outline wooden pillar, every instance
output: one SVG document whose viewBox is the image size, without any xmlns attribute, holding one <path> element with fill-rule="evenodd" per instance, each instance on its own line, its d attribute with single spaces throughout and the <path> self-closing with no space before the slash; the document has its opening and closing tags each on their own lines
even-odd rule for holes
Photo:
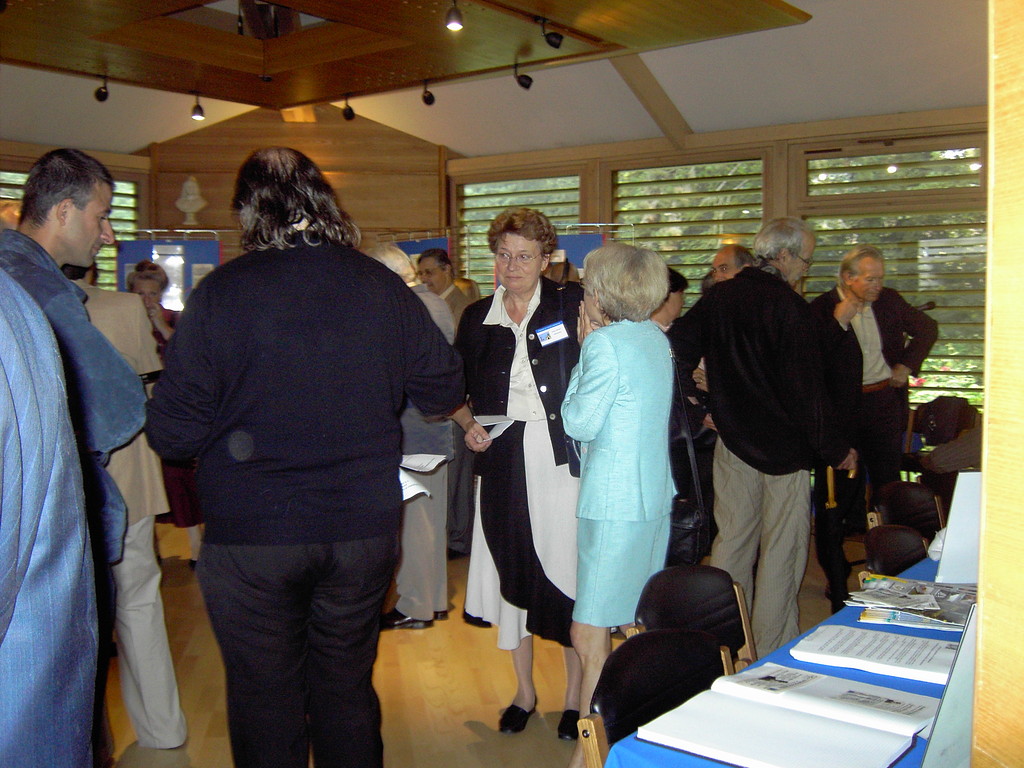
<svg viewBox="0 0 1024 768">
<path fill-rule="evenodd" d="M 1021 249 L 1024 243 L 1024 6 L 1019 0 L 989 0 L 989 14 L 989 246 L 987 277 L 985 442 L 983 458 L 984 476 L 981 541 L 979 646 L 976 671 L 972 755 L 973 768 L 1020 765 L 1024 751 L 1024 656 L 1021 650 L 1021 621 L 1024 616 L 1024 502 L 1020 493 L 1024 459 L 1024 318 L 1020 305 L 1024 295 Z"/>
</svg>

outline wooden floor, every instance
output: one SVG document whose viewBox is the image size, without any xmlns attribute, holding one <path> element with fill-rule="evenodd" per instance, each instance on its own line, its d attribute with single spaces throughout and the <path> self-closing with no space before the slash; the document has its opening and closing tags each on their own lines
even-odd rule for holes
<svg viewBox="0 0 1024 768">
<path fill-rule="evenodd" d="M 551 642 L 538 641 L 535 650 L 535 680 L 538 692 L 538 712 L 520 735 L 503 735 L 496 730 L 500 711 L 510 702 L 515 686 L 508 654 L 496 649 L 496 630 L 468 626 L 461 618 L 468 558 L 449 562 L 450 619 L 425 630 L 399 630 L 382 633 L 374 682 L 382 703 L 385 764 L 389 768 L 522 768 L 564 768 L 573 746 L 556 738 L 556 726 L 561 713 L 564 684 L 561 648 Z M 108 703 L 119 768 L 229 768 L 232 764 L 227 734 L 222 665 L 194 574 L 188 567 L 188 544 L 183 531 L 168 525 L 157 525 L 159 546 L 163 559 L 163 596 L 170 643 L 179 681 L 180 694 L 190 733 L 187 745 L 174 751 L 139 748 L 121 701 L 116 658 L 112 664 Z M 800 594 L 801 629 L 809 628 L 829 615 L 823 577 L 812 555 Z M 858 544 L 848 544 L 850 559 L 864 556 Z"/>
</svg>

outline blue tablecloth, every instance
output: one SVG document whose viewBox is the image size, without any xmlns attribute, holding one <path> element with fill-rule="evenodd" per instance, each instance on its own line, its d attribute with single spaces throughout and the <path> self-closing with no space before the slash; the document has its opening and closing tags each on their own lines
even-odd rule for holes
<svg viewBox="0 0 1024 768">
<path fill-rule="evenodd" d="M 612 745 L 604 768 L 698 768 L 721 767 L 723 763 L 659 745 L 639 741 L 634 734 Z M 830 667 L 797 661 L 790 654 L 790 649 L 803 637 L 813 629 L 758 661 L 754 666 L 769 662 L 829 675 L 881 685 L 905 691 L 938 697 L 942 696 L 943 686 L 899 678 L 879 675 L 846 668 Z M 926 740 L 916 736 L 913 747 L 894 764 L 894 768 L 917 768 L 923 759 Z M 938 563 L 927 559 L 906 570 L 902 575 L 910 579 L 934 580 Z M 884 630 L 905 634 L 948 640 L 956 635 L 946 631 L 888 626 Z M 861 609 L 848 606 L 822 623 L 855 626 Z"/>
</svg>

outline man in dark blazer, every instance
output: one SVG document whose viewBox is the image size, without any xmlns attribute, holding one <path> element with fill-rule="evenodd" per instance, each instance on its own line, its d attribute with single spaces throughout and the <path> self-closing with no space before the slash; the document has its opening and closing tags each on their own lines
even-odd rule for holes
<svg viewBox="0 0 1024 768">
<path fill-rule="evenodd" d="M 872 246 L 860 245 L 847 252 L 840 265 L 837 287 L 818 297 L 810 304 L 819 327 L 824 359 L 826 384 L 843 432 L 859 452 L 861 467 L 853 479 L 836 472 L 835 483 L 836 506 L 828 509 L 826 468 L 818 466 L 815 486 L 816 518 L 815 533 L 817 557 L 826 575 L 834 611 L 840 609 L 848 594 L 846 585 L 849 569 L 843 551 L 844 523 L 865 513 L 864 493 L 866 481 L 876 490 L 889 481 L 899 479 L 903 438 L 908 416 L 908 383 L 910 374 L 917 372 L 937 338 L 937 324 L 931 317 L 907 303 L 896 291 L 883 286 L 885 270 L 882 254 Z"/>
</svg>

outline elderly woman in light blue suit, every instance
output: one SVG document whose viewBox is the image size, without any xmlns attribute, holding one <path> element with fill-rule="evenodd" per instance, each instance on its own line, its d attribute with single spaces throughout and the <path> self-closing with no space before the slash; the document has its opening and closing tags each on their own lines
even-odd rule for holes
<svg viewBox="0 0 1024 768">
<path fill-rule="evenodd" d="M 581 484 L 578 505 L 578 588 L 570 636 L 583 664 L 581 704 L 588 706 L 605 659 L 610 653 L 609 627 L 632 624 L 641 589 L 650 575 L 664 567 L 674 486 L 669 463 L 668 434 L 673 375 L 669 345 L 663 332 L 649 317 L 662 303 L 668 290 L 668 273 L 663 260 L 653 252 L 614 241 L 587 254 L 584 279 L 585 294 L 578 325 L 582 346 L 580 360 L 572 373 L 561 411 L 566 433 L 581 443 Z"/>
</svg>

